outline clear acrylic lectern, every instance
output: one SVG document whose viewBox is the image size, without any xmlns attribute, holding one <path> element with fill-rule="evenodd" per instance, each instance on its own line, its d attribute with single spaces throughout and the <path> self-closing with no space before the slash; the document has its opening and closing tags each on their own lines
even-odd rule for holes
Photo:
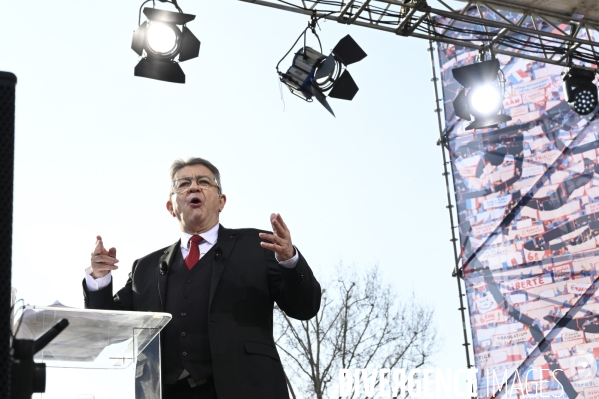
<svg viewBox="0 0 599 399">
<path fill-rule="evenodd" d="M 44 307 L 28 306 L 15 326 L 18 330 L 17 339 L 37 339 L 62 319 L 69 320 L 69 326 L 34 357 L 35 361 L 45 363 L 47 368 L 46 392 L 42 394 L 34 394 L 32 398 L 41 399 L 161 399 L 160 374 L 160 352 L 159 333 L 170 320 L 172 315 L 165 313 L 133 312 L 77 309 L 58 306 Z"/>
</svg>

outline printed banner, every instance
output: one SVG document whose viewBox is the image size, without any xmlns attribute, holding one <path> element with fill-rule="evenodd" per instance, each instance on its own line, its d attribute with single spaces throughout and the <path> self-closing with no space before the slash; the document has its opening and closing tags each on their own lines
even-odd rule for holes
<svg viewBox="0 0 599 399">
<path fill-rule="evenodd" d="M 588 196 L 594 199 L 595 198 L 599 197 L 599 187 L 591 187 L 586 190 Z"/>
<path fill-rule="evenodd" d="M 489 258 L 487 261 L 488 265 L 491 269 L 497 269 L 501 268 L 506 271 L 508 268 L 516 266 L 523 263 L 522 256 L 521 252 L 513 252 L 507 254 Z"/>
<path fill-rule="evenodd" d="M 554 281 L 560 281 L 569 280 L 571 276 L 571 272 L 570 267 L 569 265 L 563 265 L 565 266 L 560 266 L 552 268 L 553 275 Z"/>
<path fill-rule="evenodd" d="M 456 163 L 456 166 L 460 175 L 463 177 L 477 177 L 477 170 L 479 165 L 481 161 L 481 157 L 479 155 L 464 159 Z"/>
<path fill-rule="evenodd" d="M 546 96 L 544 88 L 539 90 L 536 90 L 531 92 L 527 92 L 522 95 L 522 98 L 523 102 L 528 103 L 534 103 L 544 101 L 546 100 Z"/>
<path fill-rule="evenodd" d="M 528 220 L 533 219 L 538 219 L 539 217 L 539 211 L 536 209 L 528 207 L 524 207 L 521 211 L 521 216 L 524 217 L 531 218 Z"/>
<path fill-rule="evenodd" d="M 507 334 L 499 335 L 494 335 L 492 338 L 492 344 L 495 346 L 505 346 L 507 343 L 511 344 L 528 341 L 532 336 L 529 330 L 524 330 L 526 331 L 521 331 Z"/>
<path fill-rule="evenodd" d="M 492 296 L 492 295 L 489 294 L 477 300 L 476 301 L 476 305 L 479 312 L 480 314 L 488 312 L 497 308 L 497 304 Z"/>
<path fill-rule="evenodd" d="M 592 256 L 590 257 L 586 257 L 582 259 L 573 260 L 572 264 L 573 270 L 578 273 L 585 271 L 596 270 L 599 265 L 599 256 Z"/>
<path fill-rule="evenodd" d="M 545 258 L 545 251 L 531 251 L 524 249 L 525 258 L 528 263 L 532 262 L 536 262 L 540 261 Z"/>
<path fill-rule="evenodd" d="M 541 165 L 532 165 L 534 166 L 530 166 L 523 168 L 522 175 L 523 178 L 541 175 L 544 174 L 545 170 L 545 166 Z"/>
<path fill-rule="evenodd" d="M 549 242 L 551 243 L 549 244 L 553 245 L 557 243 L 570 241 L 569 240 L 577 237 L 582 235 L 584 232 L 588 230 L 588 226 L 584 226 L 584 227 L 578 229 L 570 233 L 562 235 L 558 238 Z"/>
<path fill-rule="evenodd" d="M 513 96 L 509 96 L 504 99 L 504 108 L 508 108 L 521 106 L 523 101 L 522 100 L 522 96 L 520 95 L 517 95 Z"/>
<path fill-rule="evenodd" d="M 499 365 L 507 363 L 520 362 L 526 358 L 526 351 L 524 348 L 523 344 L 517 344 L 503 349 L 493 350 L 481 355 L 475 355 L 475 362 L 478 368 L 482 370 L 486 369 L 495 364 Z M 498 371 L 501 369 L 497 368 L 495 369 Z"/>
<path fill-rule="evenodd" d="M 490 234 L 497 228 L 498 224 L 496 223 L 489 223 L 485 224 L 476 226 L 472 226 L 472 234 L 475 236 L 487 236 Z"/>
<path fill-rule="evenodd" d="M 518 236 L 522 237 L 526 237 L 533 236 L 541 234 L 545 231 L 544 226 L 541 224 L 537 224 L 539 225 L 534 225 L 523 229 L 511 230 L 510 230 L 509 234 L 509 238 L 513 240 L 515 238 Z"/>
<path fill-rule="evenodd" d="M 506 318 L 503 314 L 503 310 L 495 310 L 493 311 L 489 311 L 485 313 L 478 315 L 474 315 L 474 323 L 477 325 L 486 325 L 494 323 L 504 322 L 508 320 Z"/>
<path fill-rule="evenodd" d="M 563 329 L 560 335 L 559 335 L 564 343 L 566 341 L 579 340 L 584 338 L 584 333 L 580 331 L 574 331 L 567 329 Z"/>
<path fill-rule="evenodd" d="M 549 151 L 536 155 L 532 158 L 533 163 L 541 164 L 550 165 L 554 163 L 557 158 L 561 155 L 561 152 L 557 150 L 552 150 L 554 151 Z"/>
<path fill-rule="evenodd" d="M 576 396 L 599 399 L 599 369 L 599 333 L 585 332 L 580 326 L 599 321 L 599 281 L 599 244 L 599 120 L 594 113 L 584 116 L 572 112 L 565 100 L 560 67 L 509 56 L 497 56 L 505 81 L 504 113 L 512 119 L 493 128 L 466 130 L 472 122 L 456 117 L 453 101 L 463 88 L 453 77 L 452 69 L 473 63 L 478 51 L 438 42 L 439 61 L 442 66 L 443 97 L 445 101 L 446 134 L 451 156 L 453 182 L 460 233 L 462 271 L 468 299 L 475 364 L 478 370 L 478 397 L 491 397 L 494 392 L 486 392 L 486 373 L 513 372 L 530 356 L 526 364 L 547 368 L 549 363 L 560 364 L 565 374 L 563 398 Z M 478 16 L 476 5 L 463 11 L 468 15 Z M 538 39 L 516 34 L 516 38 L 526 43 Z M 541 335 L 551 341 L 539 348 Z M 512 10 L 513 20 L 527 19 Z M 552 32 L 555 27 L 539 25 L 539 29 Z M 575 367 L 576 362 L 586 361 L 587 367 Z M 467 24 L 456 22 L 455 28 L 467 28 Z M 569 322 L 571 317 L 584 318 L 575 323 Z M 599 32 L 591 31 L 592 36 L 599 39 Z M 568 24 L 557 25 L 566 31 Z"/>
<path fill-rule="evenodd" d="M 517 281 L 505 283 L 503 285 L 510 291 L 518 291 L 530 288 L 532 288 L 554 283 L 552 279 L 551 274 L 545 274 L 541 276 L 532 277 L 524 279 Z"/>
<path fill-rule="evenodd" d="M 494 257 L 501 256 L 505 256 L 516 251 L 516 245 L 515 244 L 511 245 L 498 247 L 492 247 L 486 248 L 480 251 L 478 257 L 480 261 L 484 261 Z"/>
<path fill-rule="evenodd" d="M 511 92 L 517 94 L 521 94 L 534 92 L 539 90 L 544 89 L 551 84 L 552 78 L 548 76 L 541 79 L 535 80 L 525 83 L 515 85 L 511 87 Z M 524 97 L 522 101 L 525 101 Z"/>
<path fill-rule="evenodd" d="M 500 207 L 504 207 L 508 205 L 511 201 L 512 200 L 511 196 L 503 196 L 505 197 L 500 197 L 496 198 L 486 201 L 483 203 L 483 207 L 486 209 Z"/>
<path fill-rule="evenodd" d="M 590 282 L 589 284 L 587 284 L 569 283 L 567 285 L 567 289 L 569 293 L 577 294 L 581 294 L 581 295 L 586 293 L 590 286 Z"/>
<path fill-rule="evenodd" d="M 570 253 L 579 253 L 589 251 L 596 248 L 597 244 L 595 239 L 591 239 L 579 245 L 573 245 L 567 246 L 568 249 Z"/>
<path fill-rule="evenodd" d="M 573 213 L 581 210 L 580 206 L 580 202 L 576 200 L 569 203 L 563 206 L 558 209 L 550 211 L 539 211 L 540 219 L 543 221 L 553 220 L 565 215 L 569 215 Z"/>
<path fill-rule="evenodd" d="M 584 398 L 587 399 L 599 399 L 599 388 L 598 386 L 594 386 L 594 387 L 584 389 Z"/>
<path fill-rule="evenodd" d="M 485 221 L 490 221 L 498 219 L 502 219 L 505 213 L 505 209 L 496 209 L 488 211 L 487 211 L 480 213 L 476 215 L 475 219 L 477 223 Z M 491 244 L 489 243 L 489 245 L 493 245 Z"/>
<path fill-rule="evenodd" d="M 571 175 L 567 172 L 563 171 L 555 171 L 550 177 L 551 183 L 554 184 L 558 184 L 562 182 Z"/>
<path fill-rule="evenodd" d="M 599 203 L 589 203 L 584 207 L 586 215 L 590 214 L 594 214 L 598 212 L 599 212 Z"/>
</svg>

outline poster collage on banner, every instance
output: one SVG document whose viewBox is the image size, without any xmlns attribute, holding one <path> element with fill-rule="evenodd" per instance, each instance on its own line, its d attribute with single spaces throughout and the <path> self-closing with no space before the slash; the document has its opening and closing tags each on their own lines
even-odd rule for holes
<svg viewBox="0 0 599 399">
<path fill-rule="evenodd" d="M 512 120 L 494 129 L 464 130 L 469 122 L 456 118 L 451 104 L 462 86 L 453 79 L 452 69 L 473 63 L 479 52 L 438 42 L 445 107 L 447 145 L 450 149 L 459 224 L 462 264 L 461 274 L 465 281 L 476 366 L 478 370 L 478 397 L 526 397 L 599 398 L 599 120 L 594 113 L 582 117 L 571 110 L 563 98 L 562 67 L 497 54 L 506 80 L 504 106 Z M 505 12 L 504 16 L 517 22 L 520 16 Z M 567 30 L 568 25 L 559 25 L 560 29 Z M 524 21 L 524 27 L 533 21 Z"/>
</svg>

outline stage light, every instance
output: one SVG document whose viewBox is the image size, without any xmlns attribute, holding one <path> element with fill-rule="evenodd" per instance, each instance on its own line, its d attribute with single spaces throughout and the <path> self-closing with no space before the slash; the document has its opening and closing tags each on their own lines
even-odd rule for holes
<svg viewBox="0 0 599 399">
<path fill-rule="evenodd" d="M 363 59 L 368 56 L 348 34 L 337 44 L 330 55 L 326 56 L 320 52 L 306 46 L 300 49 L 295 55 L 291 66 L 286 73 L 279 72 L 277 64 L 277 70 L 280 76 L 280 80 L 283 84 L 287 85 L 292 93 L 310 103 L 314 96 L 334 117 L 334 113 L 327 101 L 325 93 L 328 92 L 328 97 L 348 100 L 352 100 L 359 89 L 346 67 Z"/>
<path fill-rule="evenodd" d="M 564 74 L 563 83 L 565 98 L 572 110 L 581 115 L 586 115 L 592 112 L 596 107 L 598 103 L 598 92 L 597 87 L 593 82 L 595 76 L 595 72 L 590 71 L 579 68 L 571 68 Z"/>
<path fill-rule="evenodd" d="M 496 125 L 511 120 L 511 117 L 503 113 L 503 101 L 504 81 L 500 76 L 500 67 L 498 59 L 494 59 L 458 68 L 452 70 L 454 78 L 464 87 L 458 94 L 453 103 L 456 115 L 460 118 L 470 121 L 474 118 L 474 121 L 466 127 L 466 130 L 498 126 Z"/>
<path fill-rule="evenodd" d="M 148 26 L 146 31 L 148 48 L 153 54 L 171 54 L 175 52 L 177 48 L 179 35 L 178 29 L 174 29 L 173 27 L 163 23 L 157 22 L 158 23 L 153 23 Z"/>
<path fill-rule="evenodd" d="M 200 42 L 186 26 L 186 23 L 195 19 L 194 15 L 182 13 L 178 5 L 179 13 L 151 8 L 144 8 L 143 12 L 148 19 L 134 32 L 131 47 L 142 58 L 135 68 L 134 75 L 142 77 L 176 83 L 185 83 L 185 75 L 178 63 L 198 57 L 200 46 Z"/>
<path fill-rule="evenodd" d="M 503 97 L 499 91 L 498 88 L 491 85 L 483 85 L 472 89 L 471 100 L 471 106 L 477 113 L 484 114 L 494 113 L 502 105 Z"/>
</svg>

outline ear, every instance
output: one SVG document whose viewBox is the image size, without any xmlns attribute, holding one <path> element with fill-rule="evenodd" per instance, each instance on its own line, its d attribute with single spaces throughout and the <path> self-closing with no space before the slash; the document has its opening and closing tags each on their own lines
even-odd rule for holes
<svg viewBox="0 0 599 399">
<path fill-rule="evenodd" d="M 166 207 L 169 213 L 174 217 L 176 217 L 176 213 L 174 211 L 172 201 L 168 200 L 166 204 Z"/>
<path fill-rule="evenodd" d="M 222 212 L 226 203 L 226 195 L 222 194 L 219 199 L 219 212 Z"/>
</svg>

